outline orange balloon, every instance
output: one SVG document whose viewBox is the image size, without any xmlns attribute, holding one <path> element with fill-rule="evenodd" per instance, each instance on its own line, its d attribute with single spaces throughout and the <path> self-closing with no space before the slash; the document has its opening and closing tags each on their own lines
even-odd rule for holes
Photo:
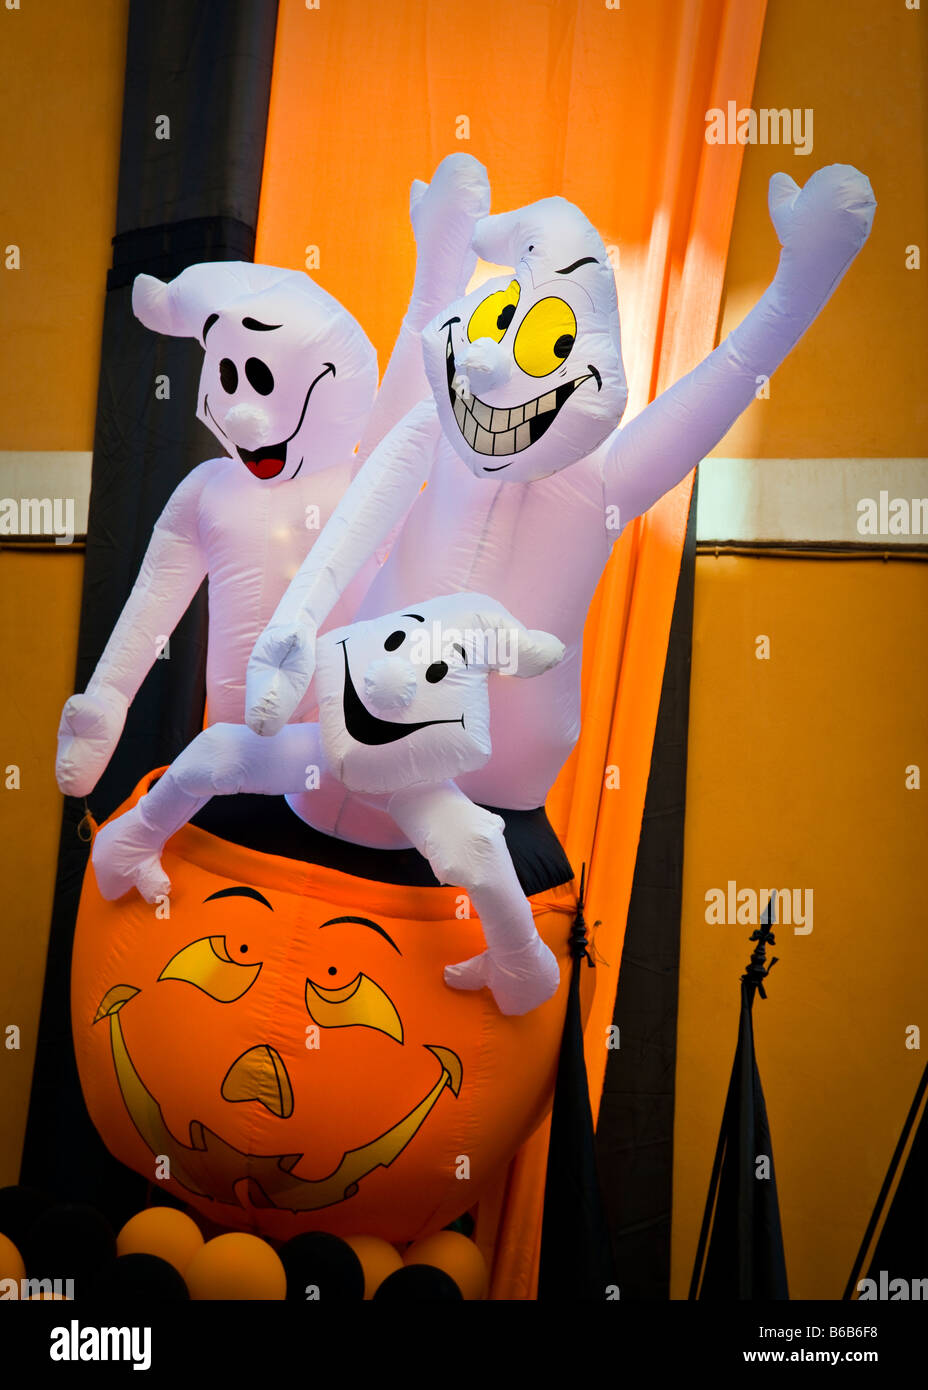
<svg viewBox="0 0 928 1390">
<path fill-rule="evenodd" d="M 285 1270 L 277 1254 L 264 1240 L 251 1234 L 234 1232 L 224 1234 L 207 1241 L 194 1255 L 187 1267 L 184 1276 L 192 1300 L 244 1300 L 281 1301 L 285 1299 L 287 1286 Z"/>
<path fill-rule="evenodd" d="M 19 1250 L 10 1239 L 0 1232 L 0 1279 L 13 1279 L 18 1282 L 25 1278 L 25 1266 Z"/>
<path fill-rule="evenodd" d="M 460 1233 L 452 1231 L 441 1231 L 413 1244 L 406 1253 L 404 1260 L 405 1265 L 426 1264 L 439 1268 L 449 1275 L 459 1287 L 465 1300 L 479 1300 L 486 1297 L 489 1281 L 486 1263 L 482 1254 L 474 1242 Z"/>
<path fill-rule="evenodd" d="M 196 1223 L 184 1212 L 168 1207 L 153 1207 L 137 1213 L 123 1226 L 117 1238 L 117 1255 L 141 1253 L 157 1256 L 169 1263 L 183 1276 L 192 1258 L 205 1242 Z"/>
<path fill-rule="evenodd" d="M 403 1266 L 402 1258 L 396 1249 L 387 1241 L 375 1236 L 350 1236 L 345 1238 L 346 1243 L 355 1251 L 362 1265 L 365 1280 L 364 1295 L 365 1300 L 370 1300 L 382 1282 L 391 1274 Z"/>
</svg>

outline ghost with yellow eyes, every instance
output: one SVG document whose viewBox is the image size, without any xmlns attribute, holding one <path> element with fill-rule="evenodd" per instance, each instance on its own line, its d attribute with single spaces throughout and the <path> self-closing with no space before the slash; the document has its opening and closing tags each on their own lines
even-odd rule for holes
<svg viewBox="0 0 928 1390">
<path fill-rule="evenodd" d="M 758 378 L 769 378 L 819 313 L 869 235 L 876 205 L 868 179 L 849 165 L 833 165 L 815 172 L 801 189 L 784 173 L 771 179 L 768 208 L 782 251 L 773 281 L 743 322 L 695 369 L 671 386 L 624 427 L 618 427 L 627 399 L 614 277 L 601 238 L 578 208 L 557 197 L 479 221 L 472 244 L 480 256 L 513 272 L 447 304 L 423 332 L 424 363 L 434 398 L 417 406 L 404 423 L 415 425 L 419 446 L 414 455 L 387 437 L 361 470 L 256 645 L 247 670 L 246 721 L 256 732 L 273 736 L 294 709 L 312 676 L 315 635 L 352 574 L 404 514 L 402 531 L 359 606 L 360 619 L 402 609 L 418 595 L 473 590 L 491 594 L 529 626 L 555 633 L 566 646 L 565 660 L 533 682 L 500 681 L 492 699 L 492 755 L 483 766 L 458 778 L 459 788 L 478 804 L 525 810 L 541 806 L 579 733 L 582 632 L 589 603 L 620 530 L 677 484 L 716 445 L 755 396 Z M 290 802 L 311 825 L 357 843 L 396 846 L 396 826 L 334 779 Z"/>
</svg>

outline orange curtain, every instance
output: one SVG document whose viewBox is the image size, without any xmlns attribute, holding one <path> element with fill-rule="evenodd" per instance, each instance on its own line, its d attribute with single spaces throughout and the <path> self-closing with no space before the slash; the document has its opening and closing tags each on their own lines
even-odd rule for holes
<svg viewBox="0 0 928 1390">
<path fill-rule="evenodd" d="M 301 268 L 317 252 L 316 278 L 361 320 L 385 366 L 411 289 L 415 247 L 407 218 L 411 179 L 428 176 L 445 153 L 464 148 L 487 165 L 496 212 L 557 193 L 578 204 L 600 230 L 616 268 L 630 396 L 627 419 L 713 349 L 742 148 L 705 144 L 707 109 L 750 105 L 766 0 L 661 0 L 607 8 L 607 0 L 471 0 L 465 9 L 436 0 L 396 0 L 382 7 L 355 0 L 308 9 L 304 0 L 280 0 L 256 260 Z M 689 478 L 622 534 L 591 607 L 586 627 L 582 736 L 551 794 L 547 809 L 575 867 L 590 865 L 587 920 L 597 922 L 595 987 L 586 1030 L 586 1055 L 594 1113 L 598 1110 L 671 618 L 692 483 Z M 496 1189 L 482 1198 L 476 1237 L 492 1261 L 492 1298 L 532 1298 L 536 1289 L 548 1130 L 544 1126 L 521 1150 Z"/>
</svg>

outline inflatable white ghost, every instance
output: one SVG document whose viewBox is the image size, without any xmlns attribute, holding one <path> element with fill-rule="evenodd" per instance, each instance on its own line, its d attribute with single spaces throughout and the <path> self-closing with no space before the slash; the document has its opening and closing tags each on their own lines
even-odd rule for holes
<svg viewBox="0 0 928 1390">
<path fill-rule="evenodd" d="M 347 487 L 357 462 L 352 452 L 365 432 L 377 385 L 376 352 L 353 317 L 304 273 L 249 263 L 218 262 L 191 266 L 167 285 L 145 274 L 136 278 L 132 298 L 134 313 L 148 327 L 164 334 L 195 337 L 205 349 L 196 414 L 218 439 L 226 454 L 198 465 L 174 491 L 156 525 L 137 580 L 85 692 L 66 702 L 59 731 L 57 777 L 62 792 L 87 795 L 105 768 L 122 731 L 129 704 L 205 576 L 209 577 L 207 704 L 210 721 L 243 721 L 245 667 L 256 638 Z M 428 187 L 416 181 L 411 202 L 419 252 L 413 296 L 363 448 L 428 392 L 417 351 L 422 322 L 449 293 L 462 290 L 475 259 L 469 245 L 474 223 L 488 209 L 489 195 L 484 168 L 466 154 L 444 159 Z M 310 712 L 314 701 L 307 695 L 295 717 Z"/>
<path fill-rule="evenodd" d="M 464 594 L 449 598 L 416 602 L 407 610 L 328 632 L 319 638 L 316 680 L 320 723 L 290 723 L 273 739 L 263 739 L 243 725 L 217 723 L 202 732 L 135 806 L 103 827 L 94 839 L 93 862 L 103 897 L 118 898 L 132 882 L 151 900 L 170 887 L 159 862 L 164 843 L 216 793 L 296 793 L 325 771 L 393 821 L 429 862 L 438 881 L 466 889 L 482 925 L 488 950 L 471 960 L 445 968 L 446 982 L 460 989 L 489 988 L 503 1014 L 523 1014 L 551 997 L 560 983 L 556 958 L 540 938 L 505 844 L 503 818 L 469 801 L 453 779 L 485 764 L 491 753 L 488 672 L 517 677 L 539 676 L 562 659 L 564 646 L 548 633 L 528 630 L 485 595 Z"/>
<path fill-rule="evenodd" d="M 626 400 L 614 280 L 600 236 L 576 207 L 556 197 L 478 223 L 473 246 L 487 261 L 514 266 L 513 272 L 446 306 L 422 334 L 426 367 L 434 399 L 416 406 L 401 426 L 421 440 L 417 456 L 395 449 L 389 435 L 368 459 L 256 645 L 248 669 L 246 722 L 258 733 L 274 734 L 302 700 L 314 669 L 314 639 L 345 586 L 397 520 L 413 507 L 358 611 L 360 619 L 407 608 L 416 594 L 476 590 L 492 594 L 531 627 L 555 632 L 567 647 L 564 661 L 534 682 L 501 682 L 492 704 L 493 755 L 483 767 L 459 777 L 460 788 L 477 803 L 520 810 L 541 807 L 579 732 L 581 640 L 588 605 L 619 531 L 683 478 L 718 442 L 755 396 L 757 380 L 771 375 L 819 313 L 868 237 L 876 205 L 868 180 L 851 166 L 834 165 L 815 172 L 801 190 L 785 173 L 770 180 L 769 209 L 782 249 L 775 278 L 754 309 L 711 355 L 622 428 L 617 428 Z M 395 823 L 330 777 L 318 789 L 288 800 L 312 826 L 359 843 L 398 848 Z"/>
</svg>

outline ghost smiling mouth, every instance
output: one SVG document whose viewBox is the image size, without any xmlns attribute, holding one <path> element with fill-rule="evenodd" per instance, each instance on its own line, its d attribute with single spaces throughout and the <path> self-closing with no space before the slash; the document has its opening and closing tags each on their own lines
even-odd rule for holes
<svg viewBox="0 0 928 1390">
<path fill-rule="evenodd" d="M 602 388 L 600 374 L 591 366 L 586 374 L 559 385 L 534 399 L 511 408 L 491 406 L 472 394 L 465 399 L 454 387 L 455 367 L 450 324 L 449 322 L 446 349 L 446 372 L 450 400 L 457 424 L 468 445 L 479 454 L 495 456 L 516 455 L 538 441 L 546 432 L 563 406 L 581 384 L 595 378 L 598 390 Z M 493 466 L 484 465 L 484 471 L 495 472 L 510 466 L 514 459 L 510 458 L 508 462 Z"/>
<path fill-rule="evenodd" d="M 343 647 L 345 678 L 343 700 L 343 712 L 346 731 L 355 741 L 371 746 L 380 746 L 394 742 L 424 728 L 440 724 L 459 724 L 464 727 L 463 715 L 457 718 L 435 719 L 405 723 L 384 720 L 372 714 L 363 704 L 352 681 L 347 652 L 347 638 L 338 643 Z"/>
</svg>

